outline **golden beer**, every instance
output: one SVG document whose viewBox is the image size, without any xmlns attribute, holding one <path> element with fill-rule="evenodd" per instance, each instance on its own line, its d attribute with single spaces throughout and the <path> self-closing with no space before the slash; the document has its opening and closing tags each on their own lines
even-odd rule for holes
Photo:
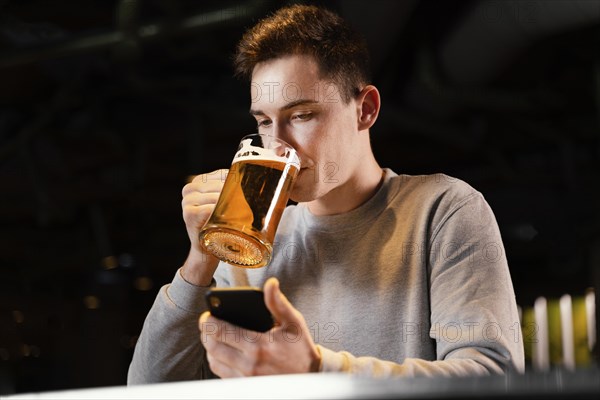
<svg viewBox="0 0 600 400">
<path fill-rule="evenodd" d="M 299 170 L 299 161 L 294 151 L 295 162 L 288 162 L 282 157 L 267 157 L 255 151 L 247 151 L 241 146 L 231 166 L 218 201 L 210 217 L 202 229 L 199 236 L 201 244 L 205 250 L 223 261 L 233 265 L 248 268 L 258 268 L 266 265 L 271 261 L 272 247 L 277 227 L 288 201 L 294 180 Z"/>
</svg>

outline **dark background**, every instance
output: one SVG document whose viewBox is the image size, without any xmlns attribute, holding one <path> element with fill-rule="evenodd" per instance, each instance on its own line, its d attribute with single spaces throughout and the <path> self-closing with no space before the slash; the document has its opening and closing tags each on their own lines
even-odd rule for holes
<svg viewBox="0 0 600 400">
<path fill-rule="evenodd" d="M 232 77 L 230 57 L 242 32 L 259 18 L 287 1 L 106 0 L 0 0 L 0 394 L 125 384 L 126 372 L 143 320 L 160 286 L 168 282 L 185 258 L 189 245 L 181 215 L 181 189 L 190 175 L 227 167 L 240 137 L 255 130 L 249 109 L 249 85 Z M 381 116 L 372 131 L 373 146 L 381 165 L 408 174 L 443 172 L 465 180 L 485 194 L 499 221 L 519 304 L 528 307 L 539 296 L 580 295 L 597 284 L 600 265 L 599 187 L 600 147 L 600 3 L 594 0 L 502 1 L 369 0 L 321 2 L 339 12 L 364 33 L 372 49 L 374 77 L 383 97 Z"/>
</svg>

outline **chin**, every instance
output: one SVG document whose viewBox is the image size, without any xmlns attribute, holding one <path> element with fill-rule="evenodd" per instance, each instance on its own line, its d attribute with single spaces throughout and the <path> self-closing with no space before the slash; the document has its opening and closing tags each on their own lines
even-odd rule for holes
<svg viewBox="0 0 600 400">
<path fill-rule="evenodd" d="M 296 181 L 290 195 L 290 199 L 297 203 L 302 202 L 309 202 L 318 199 L 328 193 L 329 189 L 315 182 L 315 178 L 313 174 L 303 174 L 301 172 Z"/>
<path fill-rule="evenodd" d="M 313 194 L 313 193 L 309 191 L 303 190 L 301 188 L 295 187 L 292 191 L 290 198 L 293 201 L 297 203 L 304 202 L 309 202 L 315 199 L 316 198 Z"/>
</svg>

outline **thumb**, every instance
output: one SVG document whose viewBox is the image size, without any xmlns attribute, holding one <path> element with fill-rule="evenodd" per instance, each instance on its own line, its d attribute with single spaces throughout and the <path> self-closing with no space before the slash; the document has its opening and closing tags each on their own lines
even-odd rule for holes
<svg viewBox="0 0 600 400">
<path fill-rule="evenodd" d="M 279 282 L 276 278 L 272 277 L 265 282 L 264 287 L 265 304 L 279 325 L 283 325 L 291 323 L 296 323 L 298 320 L 298 312 L 281 291 L 279 286 Z"/>
</svg>

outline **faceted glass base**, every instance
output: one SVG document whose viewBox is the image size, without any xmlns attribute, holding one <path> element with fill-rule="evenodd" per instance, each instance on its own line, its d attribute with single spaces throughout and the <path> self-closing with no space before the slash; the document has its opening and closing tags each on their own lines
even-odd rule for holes
<svg viewBox="0 0 600 400">
<path fill-rule="evenodd" d="M 259 241 L 249 236 L 234 232 L 218 230 L 204 232 L 201 242 L 205 249 L 221 260 L 228 263 L 241 267 L 250 268 L 257 268 L 266 265 L 270 260 L 270 253 L 266 247 Z"/>
</svg>

